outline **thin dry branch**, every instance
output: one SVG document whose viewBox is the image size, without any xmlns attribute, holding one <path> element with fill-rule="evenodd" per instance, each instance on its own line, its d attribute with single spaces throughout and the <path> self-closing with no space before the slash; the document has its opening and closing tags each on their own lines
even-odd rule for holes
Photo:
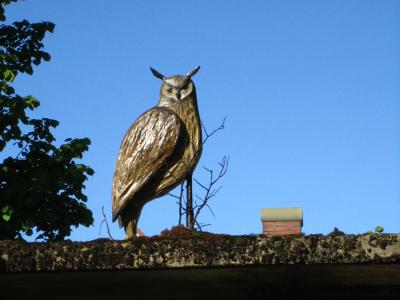
<svg viewBox="0 0 400 300">
<path fill-rule="evenodd" d="M 212 131 L 209 133 L 203 123 L 201 123 L 201 126 L 205 135 L 204 140 L 203 138 L 202 145 L 204 145 L 207 141 L 207 140 L 217 132 L 224 129 L 225 128 L 225 124 L 226 118 L 225 116 L 220 126 L 216 128 Z"/>
<path fill-rule="evenodd" d="M 177 199 L 177 203 L 179 208 L 178 217 L 178 225 L 182 225 L 182 217 L 186 212 L 186 210 L 184 206 L 183 207 L 184 195 L 184 182 L 183 182 L 180 184 L 179 195 L 176 195 L 172 193 L 168 193 L 168 195 L 172 197 Z"/>
<path fill-rule="evenodd" d="M 194 218 L 192 222 L 192 225 L 196 224 L 197 227 L 200 231 L 202 227 L 210 225 L 211 224 L 202 224 L 197 222 L 196 220 L 199 214 L 204 207 L 207 207 L 215 217 L 214 213 L 211 208 L 208 204 L 208 201 L 216 195 L 222 187 L 222 185 L 215 190 L 214 186 L 226 173 L 229 161 L 229 157 L 224 156 L 221 162 L 219 162 L 220 170 L 217 177 L 215 179 L 213 171 L 205 167 L 202 167 L 210 173 L 210 180 L 207 186 L 202 184 L 195 178 L 192 179 L 205 190 L 206 194 L 202 199 L 198 195 L 194 195 L 201 201 L 201 204 L 197 204 L 196 200 L 194 198 L 195 204 L 192 211 L 195 211 Z M 182 223 L 182 216 L 186 214 L 187 212 L 183 202 L 188 202 L 184 198 L 184 182 L 182 182 L 180 186 L 180 190 L 178 195 L 170 193 L 167 194 L 176 199 L 179 207 L 178 220 L 178 224 L 181 225 Z M 204 133 L 203 138 L 202 144 L 203 146 L 208 140 L 211 137 L 219 131 L 223 130 L 225 126 L 226 117 L 225 117 L 219 127 L 215 128 L 210 133 L 206 128 L 202 122 L 201 126 Z M 197 156 L 193 155 L 192 159 Z M 185 167 L 189 169 L 189 166 L 185 166 Z"/>
<path fill-rule="evenodd" d="M 199 231 L 203 231 L 202 229 L 207 226 L 211 226 L 211 224 L 207 223 L 200 223 L 196 221 L 195 220 L 195 225 L 198 227 L 196 227 Z"/>
<path fill-rule="evenodd" d="M 100 224 L 99 235 L 100 235 L 103 223 L 107 224 L 106 225 L 107 230 L 109 238 L 112 240 L 114 240 L 110 232 L 109 226 L 108 223 L 104 210 L 104 206 L 102 206 L 102 209 L 103 219 Z"/>
<path fill-rule="evenodd" d="M 194 220 L 195 224 L 199 224 L 197 220 L 200 213 L 204 207 L 207 207 L 211 212 L 214 216 L 214 214 L 210 207 L 208 203 L 210 199 L 216 196 L 222 187 L 222 185 L 217 188 L 214 187 L 222 177 L 226 174 L 229 164 L 229 156 L 225 155 L 219 163 L 220 168 L 218 173 L 216 177 L 214 177 L 214 171 L 206 167 L 202 167 L 209 173 L 209 181 L 207 186 L 203 184 L 194 178 L 194 181 L 205 191 L 205 195 L 201 198 L 197 195 L 195 196 L 202 202 L 194 207 L 195 212 L 194 216 Z"/>
</svg>

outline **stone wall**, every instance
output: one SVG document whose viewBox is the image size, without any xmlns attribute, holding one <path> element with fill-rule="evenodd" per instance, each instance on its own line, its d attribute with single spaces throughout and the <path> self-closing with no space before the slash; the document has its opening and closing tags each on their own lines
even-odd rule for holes
<svg viewBox="0 0 400 300">
<path fill-rule="evenodd" d="M 177 268 L 194 268 L 277 265 L 288 264 L 400 264 L 400 234 L 375 234 L 330 236 L 316 235 L 289 237 L 233 236 L 208 234 L 208 235 L 177 237 L 141 237 L 130 240 L 115 241 L 107 239 L 102 239 L 86 242 L 71 242 L 29 243 L 14 241 L 0 241 L 0 273 L 20 272 L 61 271 L 131 270 Z"/>
</svg>

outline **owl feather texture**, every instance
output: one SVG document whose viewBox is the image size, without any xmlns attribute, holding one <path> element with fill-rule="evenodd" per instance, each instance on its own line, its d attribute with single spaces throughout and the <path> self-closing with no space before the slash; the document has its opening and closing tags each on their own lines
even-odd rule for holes
<svg viewBox="0 0 400 300">
<path fill-rule="evenodd" d="M 185 180 L 191 179 L 192 174 L 201 155 L 202 149 L 201 123 L 197 103 L 195 86 L 190 77 L 196 74 L 200 67 L 198 66 L 185 75 L 178 75 L 166 77 L 157 71 L 151 68 L 153 75 L 163 81 L 160 90 L 160 97 L 157 106 L 143 113 L 129 128 L 122 141 L 115 166 L 112 188 L 112 200 L 113 222 L 118 219 L 120 226 L 124 227 L 127 239 L 136 236 L 138 222 L 143 206 L 148 202 L 166 194 Z"/>
</svg>

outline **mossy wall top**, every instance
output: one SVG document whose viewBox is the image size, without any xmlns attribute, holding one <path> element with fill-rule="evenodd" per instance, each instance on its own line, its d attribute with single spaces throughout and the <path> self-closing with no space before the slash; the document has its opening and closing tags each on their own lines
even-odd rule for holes
<svg viewBox="0 0 400 300">
<path fill-rule="evenodd" d="M 400 234 L 365 234 L 361 235 L 327 236 L 317 235 L 294 237 L 234 236 L 218 235 L 208 235 L 177 237 L 142 237 L 129 240 L 115 241 L 106 239 L 102 239 L 86 242 L 75 242 L 27 243 L 15 241 L 0 241 L 0 272 L 71 271 L 148 269 L 171 268 L 193 268 L 282 264 L 357 264 L 400 263 Z"/>
</svg>

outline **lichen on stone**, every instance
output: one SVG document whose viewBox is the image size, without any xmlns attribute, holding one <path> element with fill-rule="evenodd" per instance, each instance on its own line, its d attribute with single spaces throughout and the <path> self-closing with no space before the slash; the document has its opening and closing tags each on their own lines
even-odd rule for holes
<svg viewBox="0 0 400 300">
<path fill-rule="evenodd" d="M 128 240 L 119 241 L 104 239 L 85 242 L 72 242 L 68 241 L 44 243 L 28 243 L 17 241 L 0 241 L 0 272 L 28 272 L 81 270 L 79 271 L 179 268 L 200 268 L 232 266 L 257 266 L 279 264 L 354 264 L 400 263 L 400 235 L 396 234 L 332 235 L 328 236 L 318 235 L 301 236 L 267 237 L 261 235 L 241 236 L 234 236 L 206 233 L 177 235 L 170 231 L 161 236 L 147 237 L 140 237 Z"/>
</svg>

